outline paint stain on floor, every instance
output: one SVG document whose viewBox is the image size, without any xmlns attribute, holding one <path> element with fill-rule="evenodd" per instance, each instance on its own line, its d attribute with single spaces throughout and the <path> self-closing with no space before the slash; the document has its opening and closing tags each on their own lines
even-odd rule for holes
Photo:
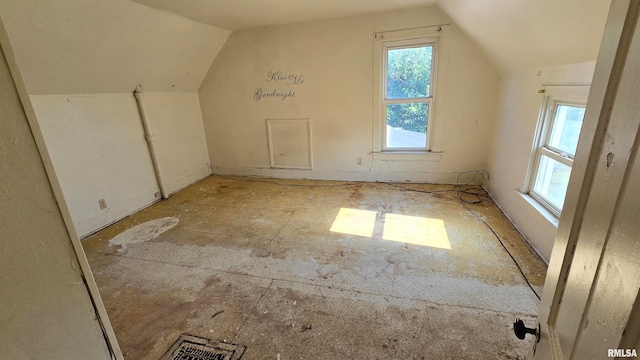
<svg viewBox="0 0 640 360">
<path fill-rule="evenodd" d="M 172 217 L 166 217 L 158 219 L 151 220 L 135 226 L 126 230 L 109 240 L 109 246 L 120 246 L 119 252 L 124 252 L 129 245 L 149 241 L 157 237 L 166 231 L 172 228 L 178 224 L 179 219 Z"/>
</svg>

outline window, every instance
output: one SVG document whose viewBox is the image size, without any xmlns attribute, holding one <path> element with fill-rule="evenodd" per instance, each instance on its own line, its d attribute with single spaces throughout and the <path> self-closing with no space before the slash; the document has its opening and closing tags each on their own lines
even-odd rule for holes
<svg viewBox="0 0 640 360">
<path fill-rule="evenodd" d="M 435 43 L 435 38 L 433 43 L 424 43 L 407 46 L 403 44 L 396 45 L 392 43 L 385 47 L 385 56 L 384 77 L 385 81 L 383 102 L 386 110 L 385 142 L 384 149 L 427 149 L 427 133 L 430 105 L 433 99 L 433 91 L 431 91 L 433 62 Z"/>
<path fill-rule="evenodd" d="M 374 39 L 376 56 L 374 65 L 375 69 L 374 126 L 374 152 L 391 152 L 395 153 L 439 151 L 438 107 L 436 103 L 436 94 L 444 88 L 436 85 L 444 82 L 446 62 L 444 58 L 448 52 L 448 25 L 426 28 L 376 33 Z M 441 62 L 445 66 L 438 66 Z"/>
<path fill-rule="evenodd" d="M 550 96 L 546 96 L 544 101 L 538 126 L 537 140 L 535 146 L 528 187 L 529 195 L 555 215 L 559 216 L 562 210 L 581 128 L 585 112 L 585 105 L 584 101 L 564 100 Z"/>
</svg>

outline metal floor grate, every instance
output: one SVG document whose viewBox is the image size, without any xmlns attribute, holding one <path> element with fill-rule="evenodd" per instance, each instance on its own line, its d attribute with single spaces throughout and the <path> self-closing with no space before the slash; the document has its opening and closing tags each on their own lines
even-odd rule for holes
<svg viewBox="0 0 640 360">
<path fill-rule="evenodd" d="M 197 337 L 187 334 L 183 334 L 173 345 L 162 358 L 161 360 L 236 360 L 240 359 L 246 347 L 241 345 L 230 344 L 209 339 Z"/>
</svg>

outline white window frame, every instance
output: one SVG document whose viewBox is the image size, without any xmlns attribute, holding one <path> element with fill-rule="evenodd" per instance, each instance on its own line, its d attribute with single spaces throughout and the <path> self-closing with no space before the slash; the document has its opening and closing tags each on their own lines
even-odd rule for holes
<svg viewBox="0 0 640 360">
<path fill-rule="evenodd" d="M 534 139 L 529 167 L 525 181 L 525 193 L 552 214 L 554 217 L 559 218 L 561 214 L 561 209 L 557 207 L 547 200 L 542 195 L 535 192 L 534 187 L 541 163 L 542 156 L 544 155 L 571 168 L 575 154 L 569 154 L 559 149 L 555 148 L 549 144 L 553 126 L 556 120 L 557 108 L 562 105 L 578 107 L 586 107 L 586 101 L 589 90 L 589 86 L 546 86 L 540 92 L 545 94 L 540 110 L 536 130 L 536 134 Z"/>
<path fill-rule="evenodd" d="M 412 154 L 405 158 L 413 160 L 422 153 L 425 159 L 438 161 L 441 150 L 442 123 L 444 119 L 444 101 L 446 90 L 446 78 L 448 63 L 450 25 L 440 25 L 422 28 L 374 33 L 374 104 L 373 149 L 374 159 L 386 159 L 386 156 L 391 156 L 393 160 L 401 159 L 405 156 L 395 157 L 395 155 Z M 385 99 L 386 89 L 387 53 L 389 49 L 417 47 L 422 45 L 433 45 L 433 51 L 430 92 L 429 97 L 404 99 Z M 414 103 L 415 102 L 429 102 L 429 107 L 427 127 L 427 139 L 425 148 L 386 148 L 386 112 L 388 104 Z"/>
<path fill-rule="evenodd" d="M 383 137 L 382 151 L 429 151 L 429 140 L 428 138 L 430 121 L 427 121 L 427 128 L 424 129 L 427 136 L 425 147 L 406 147 L 408 148 L 397 147 L 389 148 L 387 145 L 388 132 L 387 134 L 388 125 L 387 127 L 388 120 L 386 114 L 388 105 L 394 105 L 418 103 L 428 104 L 427 120 L 432 119 L 435 82 L 437 65 L 436 61 L 438 52 L 437 48 L 437 37 L 430 37 L 414 39 L 383 42 L 382 82 L 381 87 L 383 92 L 382 97 L 382 107 L 385 112 L 384 116 Z M 388 98 L 388 55 L 390 50 L 407 49 L 421 47 L 427 47 L 432 46 L 432 57 L 430 73 L 430 78 L 429 95 L 425 97 L 403 98 L 392 99 Z"/>
</svg>

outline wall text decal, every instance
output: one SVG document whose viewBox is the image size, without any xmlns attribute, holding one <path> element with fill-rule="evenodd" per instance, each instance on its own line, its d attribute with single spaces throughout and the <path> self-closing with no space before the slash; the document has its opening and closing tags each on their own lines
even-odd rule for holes
<svg viewBox="0 0 640 360">
<path fill-rule="evenodd" d="M 259 88 L 255 89 L 253 98 L 255 101 L 259 101 L 264 98 L 279 98 L 284 101 L 286 99 L 295 97 L 295 92 L 290 90 L 287 92 L 282 92 L 276 89 L 270 92 L 263 92 L 262 88 Z"/>
<path fill-rule="evenodd" d="M 266 82 L 282 83 L 282 85 L 296 86 L 304 84 L 305 78 L 305 74 L 299 74 L 287 73 L 280 71 L 268 71 L 266 75 Z M 272 90 L 264 90 L 261 88 L 257 88 L 254 90 L 253 97 L 254 101 L 259 101 L 266 98 L 277 98 L 283 101 L 287 99 L 294 98 L 296 94 L 295 91 L 287 89 L 279 89 L 275 88 Z"/>
<path fill-rule="evenodd" d="M 305 76 L 304 74 L 286 74 L 281 71 L 272 72 L 274 71 L 267 71 L 267 77 L 266 81 L 269 82 L 275 81 L 276 82 L 285 82 L 289 85 L 296 85 L 303 84 Z"/>
</svg>

